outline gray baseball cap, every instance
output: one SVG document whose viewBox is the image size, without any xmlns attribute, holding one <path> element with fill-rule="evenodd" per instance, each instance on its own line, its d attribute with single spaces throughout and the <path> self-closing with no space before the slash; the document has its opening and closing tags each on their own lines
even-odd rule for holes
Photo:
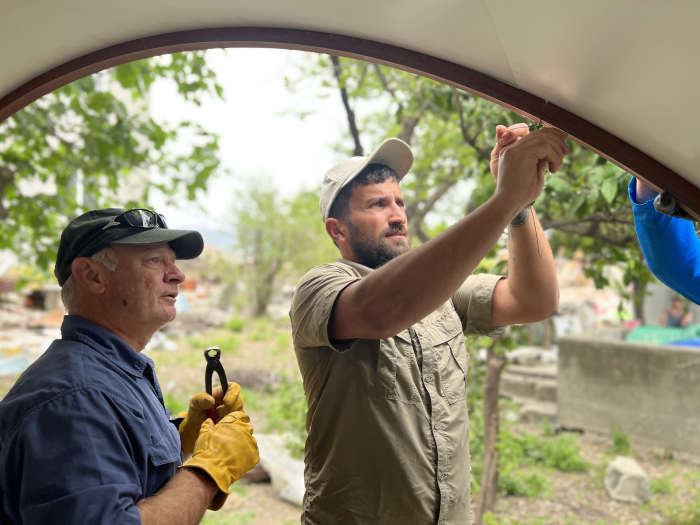
<svg viewBox="0 0 700 525">
<path fill-rule="evenodd" d="M 324 223 L 329 217 L 331 208 L 340 191 L 362 172 L 365 167 L 373 163 L 383 164 L 393 169 L 400 180 L 407 174 L 413 164 L 413 155 L 409 146 L 401 140 L 396 138 L 385 139 L 370 155 L 363 157 L 353 157 L 336 164 L 325 174 L 321 191 L 319 205 Z"/>
</svg>

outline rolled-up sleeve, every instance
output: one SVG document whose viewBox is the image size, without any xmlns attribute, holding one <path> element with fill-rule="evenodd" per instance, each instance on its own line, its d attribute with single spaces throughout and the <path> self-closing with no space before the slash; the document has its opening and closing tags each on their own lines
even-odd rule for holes
<svg viewBox="0 0 700 525">
<path fill-rule="evenodd" d="M 146 424 L 133 411 L 98 392 L 77 390 L 66 394 L 31 409 L 14 432 L 7 436 L 1 445 L 5 472 L 0 474 L 5 478 L 12 473 L 17 477 L 13 480 L 3 478 L 3 486 L 18 492 L 20 516 L 9 517 L 24 525 L 55 523 L 64 525 L 79 524 L 141 524 L 141 518 L 135 503 L 143 497 L 141 483 L 133 462 L 148 460 L 134 457 L 139 454 L 135 449 L 144 448 L 148 452 L 148 443 L 138 447 L 131 441 L 136 433 L 129 433 L 129 425 Z"/>
<path fill-rule="evenodd" d="M 491 308 L 493 293 L 496 284 L 503 276 L 488 274 L 480 274 L 469 277 L 453 296 L 453 303 L 462 323 L 465 334 L 483 335 L 492 337 L 502 333 L 505 327 L 491 327 Z"/>
<path fill-rule="evenodd" d="M 629 187 L 629 195 L 632 202 L 636 229 L 640 245 L 650 269 L 659 280 L 674 290 L 697 304 L 700 304 L 700 243 L 692 222 L 664 215 L 654 209 L 652 200 L 636 204 L 636 179 L 632 178 Z"/>
<path fill-rule="evenodd" d="M 333 264 L 327 264 L 313 269 L 303 276 L 298 285 L 293 298 L 290 313 L 293 338 L 295 346 L 303 348 L 330 347 L 338 351 L 343 351 L 349 349 L 351 341 L 330 341 L 328 335 L 328 325 L 334 304 L 338 296 L 347 286 L 361 278 L 345 265 Z"/>
</svg>

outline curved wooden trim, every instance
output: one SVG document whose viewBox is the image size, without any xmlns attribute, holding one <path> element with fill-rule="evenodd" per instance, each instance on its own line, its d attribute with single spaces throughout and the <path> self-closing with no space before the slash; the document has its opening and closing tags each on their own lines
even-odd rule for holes
<svg viewBox="0 0 700 525">
<path fill-rule="evenodd" d="M 700 189 L 654 159 L 613 135 L 583 119 L 557 106 L 518 88 L 463 66 L 403 48 L 364 39 L 328 33 L 280 28 L 226 27 L 173 32 L 130 41 L 105 48 L 67 62 L 40 75 L 16 89 L 0 100 L 0 122 L 44 95 L 73 81 L 104 69 L 132 61 L 162 54 L 191 50 L 227 47 L 263 47 L 301 50 L 334 54 L 384 64 L 440 81 L 492 101 L 531 119 L 540 120 L 565 131 L 576 141 L 658 188 L 671 193 L 689 210 L 700 213 Z"/>
</svg>

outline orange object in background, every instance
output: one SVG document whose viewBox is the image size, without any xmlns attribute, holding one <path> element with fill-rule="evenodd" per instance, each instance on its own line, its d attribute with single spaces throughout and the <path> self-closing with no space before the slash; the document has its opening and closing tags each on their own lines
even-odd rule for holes
<svg viewBox="0 0 700 525">
<path fill-rule="evenodd" d="M 195 280 L 193 279 L 186 279 L 182 285 L 181 285 L 185 291 L 193 291 L 195 290 L 197 285 Z"/>
</svg>

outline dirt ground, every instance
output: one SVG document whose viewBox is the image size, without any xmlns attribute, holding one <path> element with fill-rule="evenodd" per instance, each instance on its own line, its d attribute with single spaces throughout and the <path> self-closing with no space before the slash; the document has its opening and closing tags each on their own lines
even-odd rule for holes
<svg viewBox="0 0 700 525">
<path fill-rule="evenodd" d="M 652 489 L 656 487 L 669 489 L 669 494 L 652 493 L 652 500 L 644 505 L 634 505 L 616 502 L 609 497 L 603 486 L 603 479 L 608 462 L 614 457 L 609 453 L 611 442 L 610 436 L 585 433 L 578 437 L 582 456 L 592 465 L 585 473 L 566 473 L 552 470 L 549 474 L 553 493 L 548 497 L 530 498 L 501 497 L 498 503 L 496 517 L 505 521 L 505 517 L 523 524 L 570 525 L 576 524 L 615 525 L 687 524 L 700 523 L 700 516 L 693 522 L 673 519 L 674 514 L 679 515 L 683 509 L 697 502 L 700 489 L 700 458 L 676 455 L 676 459 L 669 459 L 669 452 L 656 448 L 632 443 L 632 456 L 642 467 L 652 481 Z M 533 434 L 538 433 L 538 426 L 523 424 L 524 430 Z"/>
</svg>

